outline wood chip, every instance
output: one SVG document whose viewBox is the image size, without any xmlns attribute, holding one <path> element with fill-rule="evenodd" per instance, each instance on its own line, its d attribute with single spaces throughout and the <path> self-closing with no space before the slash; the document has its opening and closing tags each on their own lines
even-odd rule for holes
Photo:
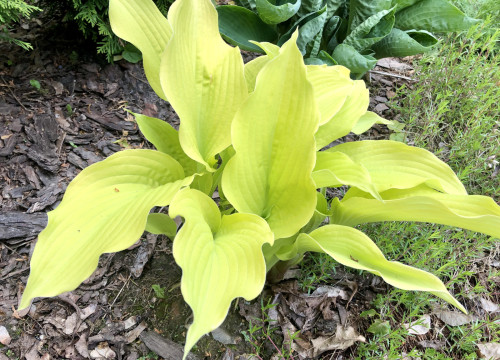
<svg viewBox="0 0 500 360">
<path fill-rule="evenodd" d="M 155 332 L 151 331 L 141 332 L 140 338 L 149 349 L 166 360 L 178 360 L 183 358 L 183 347 L 176 343 L 163 337 Z M 185 358 L 188 360 L 201 360 L 197 355 L 191 353 Z"/>
</svg>

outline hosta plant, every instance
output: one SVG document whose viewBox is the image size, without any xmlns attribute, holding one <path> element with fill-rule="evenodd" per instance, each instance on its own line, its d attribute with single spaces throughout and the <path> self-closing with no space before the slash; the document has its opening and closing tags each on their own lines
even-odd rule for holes
<svg viewBox="0 0 500 360">
<path fill-rule="evenodd" d="M 288 41 L 298 26 L 299 30 L 297 44 L 307 64 L 345 65 L 357 77 L 374 67 L 378 59 L 391 56 L 400 57 L 422 53 L 432 48 L 439 41 L 432 33 L 438 33 L 465 30 L 478 21 L 467 16 L 447 0 L 236 0 L 237 5 L 226 5 L 218 7 L 220 32 L 227 41 L 243 49 L 263 53 L 263 49 L 253 42 L 270 42 L 281 45 Z"/>
<path fill-rule="evenodd" d="M 182 121 L 178 131 L 162 120 L 137 114 L 138 127 L 158 150 L 133 149 L 121 151 L 83 170 L 70 184 L 60 205 L 50 213 L 47 227 L 40 233 L 31 261 L 31 271 L 20 305 L 21 309 L 28 307 L 35 297 L 49 297 L 74 289 L 95 271 L 100 254 L 128 249 L 146 231 L 166 234 L 173 238 L 173 256 L 182 270 L 181 290 L 195 317 L 187 333 L 185 348 L 186 355 L 200 337 L 218 327 L 223 321 L 234 298 L 254 299 L 262 291 L 267 273 L 278 262 L 296 261 L 307 251 L 327 253 L 344 265 L 374 273 L 400 289 L 427 291 L 465 311 L 437 277 L 429 273 L 385 258 L 374 242 L 353 226 L 361 223 L 398 220 L 434 222 L 467 228 L 500 237 L 500 208 L 492 199 L 482 196 L 468 196 L 463 186 L 448 166 L 426 150 L 391 141 L 364 141 L 344 143 L 323 151 L 319 150 L 352 131 L 359 133 L 384 120 L 367 110 L 369 99 L 364 83 L 350 78 L 348 70 L 343 66 L 304 65 L 296 31 L 281 48 L 269 43 L 258 44 L 267 54 L 244 65 L 239 50 L 226 44 L 219 34 L 217 13 L 210 0 L 178 0 L 171 7 L 166 20 L 150 0 L 111 0 L 110 15 L 114 33 L 141 49 L 148 80 L 159 96 L 172 104 Z M 319 189 L 346 185 L 350 187 L 343 198 L 329 201 Z M 149 212 L 153 207 L 169 205 L 168 214 Z M 174 219 L 181 217 L 185 223 L 177 230 Z"/>
</svg>

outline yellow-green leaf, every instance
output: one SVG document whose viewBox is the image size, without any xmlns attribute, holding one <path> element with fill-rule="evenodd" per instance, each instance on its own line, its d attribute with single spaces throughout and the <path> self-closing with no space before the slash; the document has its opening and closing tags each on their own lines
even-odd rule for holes
<svg viewBox="0 0 500 360">
<path fill-rule="evenodd" d="M 238 48 L 232 48 L 223 41 L 218 31 L 217 13 L 210 0 L 184 0 L 176 2 L 171 6 L 168 17 L 174 33 L 163 55 L 161 66 L 161 83 L 167 97 L 180 118 L 179 139 L 184 152 L 191 158 L 203 164 L 210 172 L 216 164 L 215 156 L 231 144 L 231 123 L 235 113 L 245 100 L 248 94 L 242 59 Z"/>
<path fill-rule="evenodd" d="M 255 90 L 237 114 L 233 122 L 232 133 L 233 145 L 236 153 L 229 161 L 222 176 L 222 188 L 226 197 L 239 212 L 256 214 L 266 219 L 277 238 L 291 236 L 309 221 L 314 211 L 316 203 L 316 191 L 311 175 L 315 160 L 315 151 L 314 134 L 318 125 L 319 117 L 311 84 L 306 80 L 306 71 L 301 54 L 295 43 L 297 33 L 282 48 L 279 55 L 269 62 L 259 73 Z"/>
<path fill-rule="evenodd" d="M 158 9 L 152 0 L 110 0 L 109 11 L 109 16 L 112 29 L 115 34 L 125 40 L 133 44 L 142 52 L 144 64 L 144 68 L 147 79 L 153 89 L 162 99 L 167 100 L 160 82 L 160 67 L 161 57 L 172 35 L 172 28 L 167 20 Z"/>
<path fill-rule="evenodd" d="M 465 308 L 448 292 L 444 284 L 435 276 L 422 270 L 394 261 L 388 261 L 380 250 L 370 238 L 360 231 L 350 227 L 338 225 L 326 225 L 308 234 L 300 234 L 294 246 L 288 249 L 288 254 L 285 250 L 277 255 L 283 259 L 287 259 L 295 253 L 302 253 L 308 251 L 326 253 L 340 263 L 353 268 L 368 271 L 382 277 L 388 283 L 400 289 L 408 290 L 427 291 L 441 298 L 465 312 Z"/>
<path fill-rule="evenodd" d="M 368 194 L 354 188 L 349 190 L 342 201 L 335 199 L 332 204 L 333 210 L 332 223 L 353 226 L 363 223 L 386 221 L 411 221 L 435 223 L 459 227 L 483 233 L 500 238 L 500 206 L 496 204 L 494 200 L 485 196 L 444 194 L 420 184 L 417 188 L 400 190 L 396 189 L 386 191 L 381 194 L 383 201 L 375 200 Z"/>
<path fill-rule="evenodd" d="M 174 239 L 173 254 L 176 261 L 183 271 L 181 288 L 184 299 L 190 306 L 194 315 L 194 320 L 188 331 L 186 340 L 184 358 L 201 336 L 217 328 L 223 322 L 233 298 L 240 297 L 250 300 L 259 295 L 264 285 L 266 274 L 266 267 L 261 245 L 266 243 L 273 244 L 273 235 L 267 223 L 261 218 L 252 214 L 235 214 L 222 217 L 216 204 L 206 195 L 196 190 L 188 189 L 182 191 L 173 199 L 169 212 L 171 217 L 182 216 L 186 222 Z"/>
<path fill-rule="evenodd" d="M 377 114 L 368 110 L 366 113 L 361 116 L 355 126 L 351 130 L 353 133 L 358 135 L 363 133 L 370 129 L 374 124 L 378 124 L 391 125 L 399 122 L 395 121 L 387 120 L 381 117 Z"/>
<path fill-rule="evenodd" d="M 367 110 L 369 102 L 369 93 L 363 81 L 357 79 L 354 84 L 352 91 L 345 101 L 343 105 L 337 113 L 326 123 L 320 126 L 315 136 L 316 140 L 316 148 L 319 150 L 339 138 L 349 134 L 360 118 Z"/>
<path fill-rule="evenodd" d="M 180 163 L 183 167 L 186 175 L 191 175 L 197 172 L 198 168 L 198 163 L 187 156 L 184 152 L 180 144 L 178 131 L 165 121 L 155 118 L 140 114 L 133 113 L 141 132 L 156 148 L 158 150 L 171 156 Z"/>
<path fill-rule="evenodd" d="M 314 96 L 317 102 L 318 108 L 320 112 L 320 120 L 319 125 L 322 125 L 330 121 L 333 117 L 343 106 L 347 98 L 351 93 L 354 87 L 354 81 L 350 79 L 349 70 L 342 66 L 307 65 L 307 78 L 312 84 L 314 91 Z"/>
<path fill-rule="evenodd" d="M 350 157 L 343 153 L 339 152 L 332 152 L 322 151 L 317 153 L 317 158 L 314 170 L 312 176 L 315 182 L 317 188 L 330 187 L 337 187 L 345 185 L 357 187 L 372 194 L 376 199 L 380 197 L 368 170 L 362 165 L 353 161 Z"/>
<path fill-rule="evenodd" d="M 61 203 L 56 209 L 48 214 L 49 218 L 48 225 L 40 234 L 31 261 L 31 272 L 19 308 L 26 308 L 33 298 L 54 296 L 74 289 L 83 281 L 90 276 L 97 266 L 100 254 L 119 251 L 127 248 L 139 239 L 145 228 L 149 210 L 155 206 L 167 206 L 179 189 L 190 184 L 192 177 L 185 178 L 181 165 L 171 157 L 161 152 L 150 150 L 125 150 L 110 157 L 83 170 L 69 185 Z"/>
<path fill-rule="evenodd" d="M 433 154 L 425 149 L 414 147 L 398 142 L 387 140 L 381 140 L 375 141 L 367 140 L 341 144 L 327 150 L 327 152 L 341 152 L 348 156 L 356 163 L 361 165 L 368 170 L 373 183 L 379 192 L 394 188 L 402 189 L 411 188 L 423 183 L 438 190 L 452 194 L 466 194 L 465 188 L 448 165 L 440 160 Z"/>
<path fill-rule="evenodd" d="M 145 230 L 153 234 L 163 234 L 169 237 L 169 238 L 173 238 L 176 234 L 177 229 L 177 225 L 175 221 L 167 215 L 162 213 L 150 213 L 147 218 L 147 221 L 146 225 Z"/>
</svg>

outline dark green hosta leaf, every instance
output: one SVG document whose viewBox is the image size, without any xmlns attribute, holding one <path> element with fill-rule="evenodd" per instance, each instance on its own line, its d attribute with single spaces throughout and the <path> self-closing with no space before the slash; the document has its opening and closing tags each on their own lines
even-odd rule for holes
<svg viewBox="0 0 500 360">
<path fill-rule="evenodd" d="M 355 48 L 356 50 L 361 51 L 368 48 L 388 35 L 391 31 L 394 25 L 395 19 L 394 13 L 394 9 L 383 10 L 371 16 L 354 29 L 347 37 L 344 42 L 345 45 L 349 45 Z"/>
<path fill-rule="evenodd" d="M 260 17 L 265 23 L 270 24 L 278 24 L 283 22 L 289 19 L 294 15 L 295 15 L 301 6 L 301 0 L 295 0 L 295 2 L 285 2 L 282 4 L 278 5 L 276 0 L 256 0 L 256 6 L 258 13 Z"/>
<path fill-rule="evenodd" d="M 338 64 L 328 53 L 323 50 L 321 51 L 320 51 L 317 57 L 313 57 L 305 58 L 304 61 L 306 65 L 325 65 L 329 66 L 338 65 Z"/>
<path fill-rule="evenodd" d="M 383 10 L 389 10 L 392 6 L 391 0 L 350 0 L 349 15 L 349 32 L 353 31 L 357 27 L 367 19 Z"/>
<path fill-rule="evenodd" d="M 327 18 L 330 19 L 337 11 L 340 7 L 346 1 L 342 0 L 326 0 L 327 10 L 327 14 L 328 12 Z"/>
<path fill-rule="evenodd" d="M 324 7 L 324 1 L 322 0 L 302 0 L 302 3 L 300 8 L 297 14 L 298 18 L 301 18 L 311 13 L 317 12 L 318 11 Z"/>
<path fill-rule="evenodd" d="M 262 42 L 276 42 L 278 35 L 273 27 L 265 23 L 254 13 L 246 8 L 229 5 L 217 7 L 219 18 L 219 30 L 223 38 L 232 45 L 238 46 L 244 50 L 263 53 L 262 49 L 256 45 L 249 42 L 251 40 Z"/>
<path fill-rule="evenodd" d="M 377 60 L 373 57 L 369 55 L 363 55 L 358 52 L 355 48 L 349 45 L 343 44 L 339 44 L 335 49 L 332 55 L 332 57 L 339 65 L 343 65 L 351 70 L 353 74 L 362 74 L 372 69 L 376 64 Z"/>
<path fill-rule="evenodd" d="M 235 0 L 236 5 L 241 6 L 253 11 L 256 11 L 256 1 L 254 0 Z"/>
<path fill-rule="evenodd" d="M 428 32 L 423 30 L 419 31 L 414 30 L 404 31 L 394 28 L 389 35 L 371 47 L 375 52 L 375 57 L 379 59 L 386 57 L 403 57 L 422 53 L 431 49 L 438 41 L 438 39 Z"/>
<path fill-rule="evenodd" d="M 297 27 L 299 28 L 299 33 L 297 41 L 297 45 L 302 54 L 305 55 L 306 53 L 307 44 L 314 40 L 314 39 L 319 32 L 322 31 L 326 21 L 327 12 L 326 11 L 326 6 L 320 10 L 316 12 L 307 15 L 298 20 L 279 40 L 278 43 L 279 46 L 283 45 L 291 36 Z"/>
<path fill-rule="evenodd" d="M 329 18 L 323 30 L 323 36 L 324 40 L 328 42 L 335 34 L 338 28 L 338 26 L 341 20 L 339 16 L 334 16 L 330 18 Z"/>
<path fill-rule="evenodd" d="M 397 6 L 397 11 L 401 10 L 414 4 L 420 0 L 392 0 L 392 6 Z"/>
<path fill-rule="evenodd" d="M 480 21 L 469 17 L 449 2 L 445 0 L 422 0 L 409 7 L 405 8 L 397 14 L 395 27 L 404 30 L 426 30 L 432 32 L 448 32 L 465 30 L 469 28 Z"/>
</svg>

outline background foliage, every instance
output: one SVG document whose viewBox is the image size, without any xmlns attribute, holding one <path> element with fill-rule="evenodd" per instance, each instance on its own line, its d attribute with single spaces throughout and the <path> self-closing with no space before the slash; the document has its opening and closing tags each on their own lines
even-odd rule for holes
<svg viewBox="0 0 500 360">
<path fill-rule="evenodd" d="M 22 17 L 27 18 L 34 12 L 41 10 L 37 7 L 32 5 L 22 0 L 0 0 L 0 41 L 5 41 L 10 42 L 22 47 L 27 50 L 32 48 L 30 44 L 13 37 L 9 33 L 9 29 L 13 23 L 18 22 Z"/>
</svg>

